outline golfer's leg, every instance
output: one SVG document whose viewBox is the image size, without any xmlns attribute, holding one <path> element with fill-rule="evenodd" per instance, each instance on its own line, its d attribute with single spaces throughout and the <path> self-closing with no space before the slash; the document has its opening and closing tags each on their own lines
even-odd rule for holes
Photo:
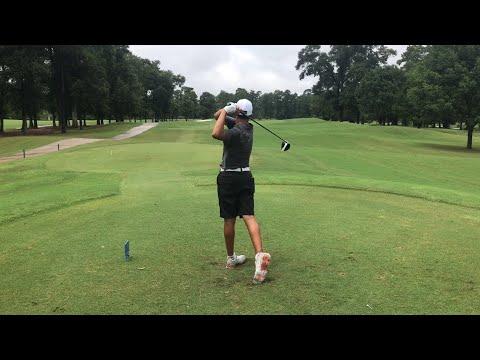
<svg viewBox="0 0 480 360">
<path fill-rule="evenodd" d="M 245 223 L 247 228 L 256 254 L 260 252 L 263 252 L 262 241 L 261 242 L 260 228 L 258 224 L 254 215 L 243 215 L 242 217 Z"/>
<path fill-rule="evenodd" d="M 224 231 L 225 243 L 228 257 L 229 256 L 233 256 L 234 252 L 235 225 L 236 219 L 236 218 L 233 218 L 229 219 L 224 219 Z"/>
</svg>

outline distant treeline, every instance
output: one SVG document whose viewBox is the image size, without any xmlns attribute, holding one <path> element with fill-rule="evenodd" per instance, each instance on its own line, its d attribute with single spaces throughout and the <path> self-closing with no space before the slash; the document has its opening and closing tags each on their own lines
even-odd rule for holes
<svg viewBox="0 0 480 360">
<path fill-rule="evenodd" d="M 415 45 L 409 46 L 395 65 L 387 65 L 388 58 L 397 52 L 383 45 L 333 45 L 328 52 L 321 51 L 320 45 L 308 45 L 299 52 L 296 69 L 301 71 L 300 80 L 309 75 L 318 77 L 318 82 L 312 89 L 317 115 L 323 119 L 361 123 L 376 121 L 382 125 L 397 125 L 423 127 L 437 127 L 450 128 L 454 123 L 467 130 L 467 147 L 471 149 L 473 131 L 480 119 L 480 45 L 433 45 L 427 46 Z"/>
<path fill-rule="evenodd" d="M 103 124 L 105 119 L 119 121 L 132 118 L 161 120 L 180 110 L 172 102 L 175 92 L 189 92 L 182 88 L 186 78 L 160 68 L 160 62 L 141 58 L 132 54 L 126 45 L 93 45 L 91 46 L 0 46 L 0 132 L 3 131 L 3 118 L 22 118 L 22 131 L 26 134 L 28 121 L 30 126 L 35 128 L 40 115 L 47 113 L 52 116 L 53 126 L 60 126 L 64 133 L 67 127 L 79 127 L 86 126 L 86 119 L 96 119 L 98 124 Z"/>
</svg>

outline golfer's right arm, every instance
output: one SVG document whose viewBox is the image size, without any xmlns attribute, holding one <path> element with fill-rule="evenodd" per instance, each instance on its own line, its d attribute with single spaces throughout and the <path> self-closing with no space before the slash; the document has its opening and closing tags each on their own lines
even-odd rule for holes
<svg viewBox="0 0 480 360">
<path fill-rule="evenodd" d="M 218 120 L 219 116 L 220 116 L 221 112 L 223 109 L 219 109 L 214 115 L 215 120 Z"/>
<path fill-rule="evenodd" d="M 214 128 L 212 132 L 212 137 L 218 140 L 223 140 L 224 130 L 225 120 L 227 112 L 223 109 L 220 109 L 215 115 L 216 122 Z M 221 113 L 218 115 L 217 117 L 217 113 Z"/>
</svg>

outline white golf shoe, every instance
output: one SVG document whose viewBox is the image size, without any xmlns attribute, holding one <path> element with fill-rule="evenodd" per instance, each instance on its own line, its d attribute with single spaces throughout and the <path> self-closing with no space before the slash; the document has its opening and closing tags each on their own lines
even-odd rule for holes
<svg viewBox="0 0 480 360">
<path fill-rule="evenodd" d="M 233 256 L 227 256 L 226 268 L 229 269 L 233 268 L 246 262 L 246 256 L 244 255 L 239 255 L 237 256 L 234 252 Z"/>
<path fill-rule="evenodd" d="M 263 283 L 265 279 L 268 272 L 267 268 L 268 268 L 269 265 L 271 260 L 271 255 L 268 253 L 260 252 L 256 254 L 255 259 L 255 274 L 253 280 L 254 283 L 257 284 Z"/>
</svg>

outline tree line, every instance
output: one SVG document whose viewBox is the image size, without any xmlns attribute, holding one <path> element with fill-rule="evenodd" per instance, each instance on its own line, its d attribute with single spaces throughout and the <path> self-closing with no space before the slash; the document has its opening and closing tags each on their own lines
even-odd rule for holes
<svg viewBox="0 0 480 360">
<path fill-rule="evenodd" d="M 249 90 L 242 88 L 237 88 L 235 92 L 231 93 L 221 90 L 217 96 L 206 92 L 201 95 L 199 101 L 199 117 L 206 118 L 210 118 L 213 110 L 213 113 L 220 108 L 225 106 L 230 101 L 237 101 L 243 98 L 249 99 L 252 103 L 254 110 L 254 116 L 259 119 L 285 119 L 316 116 L 315 107 L 313 101 L 313 97 L 310 90 L 305 91 L 303 94 L 299 95 L 288 90 L 276 90 L 272 92 L 262 93 L 261 91 Z"/>
<path fill-rule="evenodd" d="M 282 119 L 306 117 L 317 117 L 334 121 L 348 121 L 361 124 L 375 121 L 382 125 L 394 125 L 449 128 L 455 124 L 467 130 L 467 147 L 472 148 L 473 132 L 480 119 L 480 45 L 410 45 L 395 65 L 389 65 L 387 60 L 397 52 L 383 45 L 332 45 L 328 51 L 322 51 L 321 45 L 308 45 L 299 52 L 296 66 L 301 80 L 308 76 L 318 77 L 317 84 L 299 95 L 288 90 L 277 90 L 265 93 L 239 88 L 233 93 L 222 90 L 216 95 L 204 91 L 199 97 L 192 87 L 185 86 L 185 77 L 168 70 L 161 70 L 160 62 L 141 58 L 131 53 L 127 45 L 88 45 L 84 46 L 0 46 L 0 132 L 3 132 L 3 118 L 22 118 L 22 131 L 25 135 L 28 128 L 35 128 L 40 115 L 51 114 L 53 126 L 59 126 L 64 133 L 70 127 L 74 128 L 86 126 L 86 119 L 96 119 L 98 125 L 113 121 L 122 122 L 126 119 L 151 119 L 155 121 L 178 119 L 211 118 L 213 113 L 230 101 L 249 98 L 254 106 L 254 114 L 258 119 L 269 118 Z"/>
<path fill-rule="evenodd" d="M 141 58 L 131 53 L 127 45 L 80 45 L 78 46 L 0 46 L 0 132 L 4 131 L 4 118 L 22 119 L 22 133 L 26 134 L 28 128 L 37 128 L 39 118 L 51 117 L 52 125 L 66 132 L 68 128 L 82 128 L 88 125 L 85 119 L 96 119 L 97 125 L 102 125 L 106 120 L 120 122 L 130 119 L 151 119 L 155 121 L 163 121 L 173 119 L 211 118 L 215 111 L 230 101 L 235 101 L 241 98 L 249 98 L 254 104 L 257 117 L 284 119 L 288 118 L 313 116 L 311 109 L 312 96 L 310 91 L 300 96 L 287 90 L 263 94 L 259 91 L 238 88 L 233 94 L 222 90 L 217 96 L 205 91 L 198 97 L 193 88 L 185 86 L 185 77 L 168 70 L 161 70 L 160 62 Z"/>
<path fill-rule="evenodd" d="M 332 45 L 328 51 L 322 51 L 320 45 L 310 45 L 303 48 L 298 54 L 298 61 L 295 68 L 301 71 L 299 76 L 301 80 L 308 76 L 318 77 L 318 82 L 312 87 L 312 94 L 319 110 L 318 116 L 326 120 L 347 121 L 362 124 L 375 121 L 382 125 L 394 125 L 449 128 L 457 123 L 460 129 L 467 128 L 467 148 L 471 149 L 474 128 L 480 121 L 480 45 L 410 45 L 395 64 L 390 66 L 387 62 L 390 56 L 396 55 L 396 51 L 383 45 Z"/>
<path fill-rule="evenodd" d="M 100 126 L 107 119 L 121 122 L 127 119 L 142 119 L 151 118 L 155 120 L 166 119 L 172 111 L 171 101 L 175 91 L 182 87 L 185 82 L 185 77 L 160 68 L 160 62 L 141 58 L 132 54 L 126 45 L 92 45 L 90 46 L 0 46 L 0 132 L 4 131 L 3 120 L 8 117 L 22 120 L 22 133 L 27 133 L 27 127 L 36 128 L 38 119 L 42 113 L 51 114 L 53 126 L 59 126 L 64 133 L 68 127 L 76 128 L 86 126 L 86 119 L 95 119 Z"/>
</svg>

